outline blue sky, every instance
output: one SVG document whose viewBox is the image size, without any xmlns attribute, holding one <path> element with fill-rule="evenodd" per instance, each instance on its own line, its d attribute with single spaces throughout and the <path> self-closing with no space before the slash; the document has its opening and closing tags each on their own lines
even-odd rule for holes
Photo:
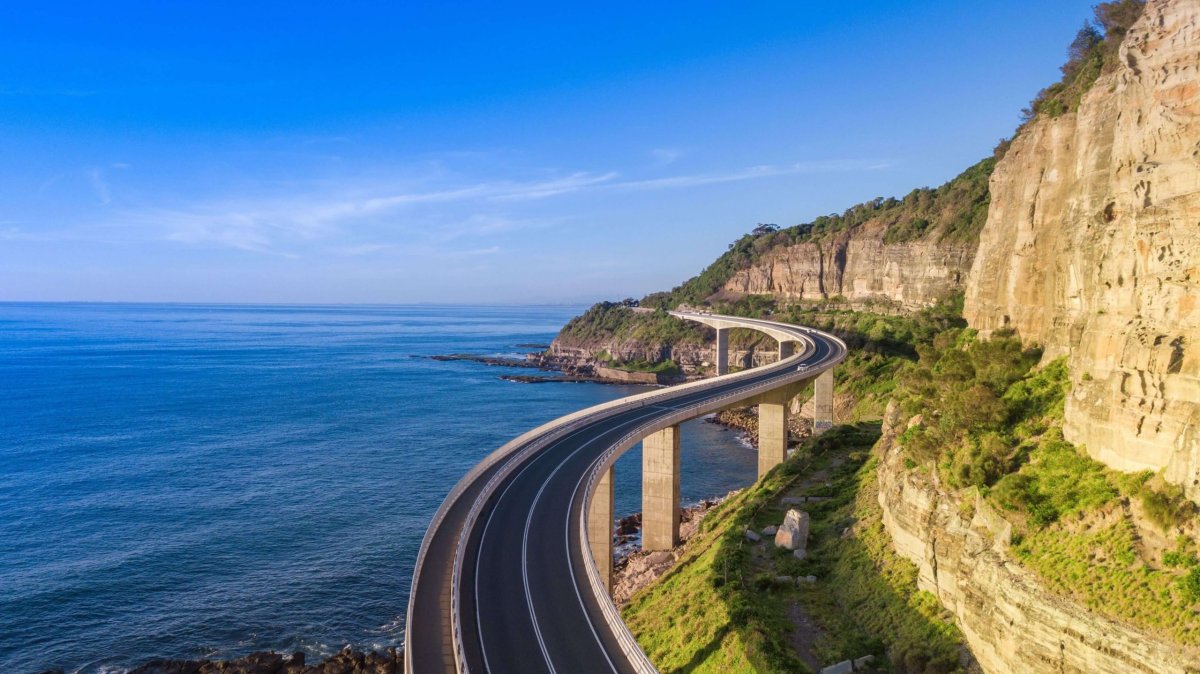
<svg viewBox="0 0 1200 674">
<path fill-rule="evenodd" d="M 985 155 L 1016 127 L 1019 111 L 1040 88 L 1055 80 L 1069 40 L 1090 12 L 1090 0 L 855 2 L 364 3 L 347 0 L 336 3 L 19 2 L 6 7 L 0 32 L 0 300 L 288 302 L 587 302 L 666 289 L 693 275 L 757 222 L 795 224 L 876 196 L 901 195 L 914 187 L 940 184 Z"/>
</svg>

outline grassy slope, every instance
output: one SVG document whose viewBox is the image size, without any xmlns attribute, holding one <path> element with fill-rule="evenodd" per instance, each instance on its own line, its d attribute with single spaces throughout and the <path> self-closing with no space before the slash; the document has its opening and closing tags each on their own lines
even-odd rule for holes
<svg viewBox="0 0 1200 674">
<path fill-rule="evenodd" d="M 806 443 L 794 456 L 753 487 L 722 505 L 705 519 L 700 533 L 690 542 L 679 565 L 658 582 L 636 595 L 624 611 L 625 619 L 653 661 L 664 672 L 792 672 L 808 670 L 790 645 L 788 611 L 792 605 L 802 606 L 822 629 L 812 649 L 819 662 L 826 664 L 871 653 L 882 656 L 887 649 L 899 660 L 921 667 L 912 671 L 951 671 L 958 661 L 959 634 L 934 599 L 915 590 L 915 566 L 894 554 L 883 531 L 875 495 L 875 463 L 868 451 L 878 434 L 877 424 L 853 427 L 844 426 Z M 759 529 L 782 520 L 786 508 L 778 503 L 783 494 L 833 494 L 833 499 L 807 508 L 812 516 L 811 559 L 802 562 L 766 543 L 757 554 L 741 533 L 748 526 Z M 775 584 L 776 574 L 819 576 L 817 584 L 800 586 Z M 855 520 L 857 536 L 842 539 L 841 530 Z M 809 478 L 822 470 L 815 487 Z"/>
<path fill-rule="evenodd" d="M 1194 529 L 1196 509 L 1178 490 L 1157 484 L 1150 473 L 1127 474 L 1109 469 L 1062 439 L 1063 402 L 1069 381 L 1063 358 L 1034 370 L 1037 354 L 1024 351 L 1018 339 L 1002 337 L 980 342 L 970 331 L 951 330 L 934 340 L 935 347 L 923 350 L 921 361 L 904 369 L 895 395 L 908 415 L 921 415 L 922 420 L 899 437 L 912 469 L 923 470 L 930 465 L 942 475 L 942 485 L 959 489 L 966 504 L 977 491 L 999 508 L 1014 525 L 1013 553 L 1020 562 L 1037 573 L 1048 588 L 1115 620 L 1131 624 L 1185 644 L 1200 645 L 1200 564 L 1195 541 L 1182 537 L 1174 554 L 1162 555 L 1140 544 L 1138 530 L 1153 527 L 1168 535 Z M 1147 516 L 1140 516 L 1130 505 L 1139 502 Z"/>
</svg>

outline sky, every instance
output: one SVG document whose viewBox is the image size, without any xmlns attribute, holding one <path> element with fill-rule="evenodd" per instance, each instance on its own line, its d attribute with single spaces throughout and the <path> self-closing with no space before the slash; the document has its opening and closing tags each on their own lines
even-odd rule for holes
<svg viewBox="0 0 1200 674">
<path fill-rule="evenodd" d="M 776 2 L 301 2 L 43 2 L 7 3 L 0 21 L 0 300 L 289 303 L 584 303 L 671 288 L 699 271 L 757 223 L 797 224 L 869 199 L 941 184 L 986 155 L 1017 126 L 1020 109 L 1057 77 L 1069 41 L 1090 12 L 1091 0 Z"/>
</svg>

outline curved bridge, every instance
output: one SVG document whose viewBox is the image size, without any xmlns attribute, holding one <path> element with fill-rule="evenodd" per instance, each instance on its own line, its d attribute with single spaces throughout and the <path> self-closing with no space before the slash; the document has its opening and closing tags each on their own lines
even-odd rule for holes
<svg viewBox="0 0 1200 674">
<path fill-rule="evenodd" d="M 407 618 L 405 665 L 407 673 L 648 673 L 656 671 L 622 621 L 610 597 L 613 556 L 613 465 L 619 456 L 643 440 L 643 548 L 668 549 L 679 542 L 679 423 L 732 406 L 759 405 L 759 477 L 786 457 L 788 402 L 814 382 L 814 433 L 831 426 L 833 367 L 845 357 L 846 345 L 836 337 L 819 331 L 771 321 L 675 311 L 672 315 L 716 327 L 718 377 L 619 399 L 568 415 L 519 436 L 488 456 L 453 488 L 429 525 L 415 568 Z M 738 327 L 763 331 L 780 341 L 780 360 L 772 364 L 727 375 L 727 329 Z"/>
</svg>

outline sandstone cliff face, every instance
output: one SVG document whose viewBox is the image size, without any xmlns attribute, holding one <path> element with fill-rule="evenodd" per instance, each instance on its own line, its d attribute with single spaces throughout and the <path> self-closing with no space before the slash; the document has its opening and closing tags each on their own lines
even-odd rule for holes
<svg viewBox="0 0 1200 674">
<path fill-rule="evenodd" d="M 1167 480 L 1183 485 L 1191 498 L 1200 500 L 1200 227 L 1200 4 L 1193 0 L 1150 0 L 1144 14 L 1122 43 L 1118 70 L 1099 79 L 1075 113 L 1033 121 L 1016 139 L 991 176 L 991 208 L 967 282 L 965 314 L 970 324 L 985 333 L 1004 327 L 1015 328 L 1024 339 L 1045 345 L 1048 358 L 1068 353 L 1074 388 L 1066 404 L 1066 437 L 1112 467 L 1123 470 L 1164 470 Z"/>
<path fill-rule="evenodd" d="M 923 308 L 950 294 L 962 290 L 975 253 L 974 243 L 938 243 L 932 237 L 904 243 L 884 244 L 883 239 L 886 226 L 879 222 L 869 222 L 859 227 L 834 234 L 822 239 L 773 249 L 751 266 L 736 273 L 723 288 L 725 294 L 769 294 L 788 299 L 822 300 L 841 295 L 855 305 L 861 306 L 869 302 L 883 302 L 908 310 Z"/>
<path fill-rule="evenodd" d="M 689 375 L 699 374 L 712 369 L 704 366 L 715 362 L 715 336 L 704 344 L 679 343 L 675 344 L 652 344 L 630 339 L 603 339 L 582 343 L 560 336 L 553 341 L 542 361 L 551 366 L 567 369 L 596 369 L 595 353 L 605 352 L 615 359 L 624 362 L 643 360 L 651 362 L 674 360 Z M 745 368 L 761 366 L 774 362 L 779 358 L 775 341 L 764 337 L 759 344 L 742 348 L 730 347 L 729 361 L 732 366 Z"/>
<path fill-rule="evenodd" d="M 1200 649 L 1182 647 L 1095 614 L 1086 607 L 1057 596 L 1040 584 L 1039 579 L 1008 554 L 1011 526 L 982 499 L 975 500 L 968 516 L 955 496 L 941 488 L 929 472 L 905 469 L 902 451 L 895 445 L 896 412 L 890 408 L 878 449 L 881 456 L 878 484 L 884 525 L 898 554 L 913 561 L 919 568 L 918 586 L 934 594 L 955 616 L 974 657 L 985 672 L 995 674 L 1054 671 L 1068 674 L 1189 673 L 1200 669 Z"/>
</svg>

